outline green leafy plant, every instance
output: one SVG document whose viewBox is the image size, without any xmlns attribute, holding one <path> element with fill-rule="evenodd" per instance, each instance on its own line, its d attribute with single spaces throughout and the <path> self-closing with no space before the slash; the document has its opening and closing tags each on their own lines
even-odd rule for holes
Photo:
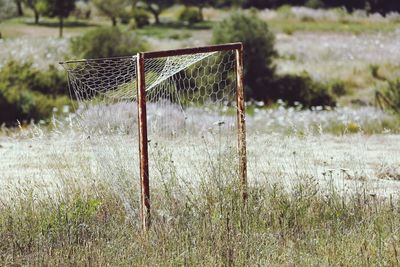
<svg viewBox="0 0 400 267">
<path fill-rule="evenodd" d="M 272 60 L 278 55 L 274 47 L 275 42 L 275 38 L 266 22 L 253 16 L 238 12 L 216 25 L 213 31 L 213 43 L 243 42 L 244 48 L 244 63 L 246 82 L 246 89 L 247 97 L 257 99 L 262 99 L 270 96 L 271 90 L 268 86 L 274 78 L 275 72 L 275 66 Z"/>
<path fill-rule="evenodd" d="M 328 86 L 330 90 L 334 95 L 339 96 L 337 97 L 343 96 L 349 93 L 349 91 L 347 87 L 346 89 L 346 85 L 343 81 L 337 80 L 331 81 L 333 82 L 328 83 Z"/>
<path fill-rule="evenodd" d="M 74 54 L 79 57 L 88 58 L 97 58 L 132 55 L 140 51 L 148 50 L 147 43 L 133 33 L 129 32 L 122 32 L 117 28 L 113 28 L 99 28 L 88 32 L 84 35 L 71 40 L 71 48 Z"/>
<path fill-rule="evenodd" d="M 148 0 L 146 1 L 138 1 L 137 6 L 141 8 L 145 8 L 154 16 L 155 24 L 160 24 L 161 22 L 160 18 L 160 14 L 167 8 L 173 5 L 176 2 L 173 0 Z"/>
<path fill-rule="evenodd" d="M 387 100 L 385 101 L 389 102 L 386 104 L 395 112 L 400 114 L 400 79 L 396 79 L 398 80 L 388 82 L 390 83 L 385 93 L 385 97 Z"/>
<path fill-rule="evenodd" d="M 48 119 L 53 113 L 54 108 L 61 110 L 63 106 L 71 104 L 71 100 L 66 96 L 67 90 L 67 82 L 65 76 L 58 72 L 54 66 L 50 66 L 49 71 L 40 71 L 33 67 L 31 63 L 19 63 L 14 61 L 10 61 L 0 70 L 0 123 L 15 124 L 17 120 L 22 121 Z"/>
<path fill-rule="evenodd" d="M 185 7 L 181 12 L 179 15 L 179 19 L 180 21 L 188 23 L 190 25 L 197 23 L 202 21 L 202 17 L 201 14 L 197 8 L 193 7 Z"/>
<path fill-rule="evenodd" d="M 130 3 L 126 0 L 93 0 L 92 2 L 100 12 L 109 18 L 110 18 L 111 22 L 112 22 L 112 26 L 116 26 L 117 24 L 117 18 L 124 15 L 125 13 L 125 9 L 129 4 Z"/>
<path fill-rule="evenodd" d="M 63 35 L 64 19 L 68 17 L 70 14 L 75 8 L 75 0 L 40 0 L 39 6 L 38 8 L 43 14 L 48 16 L 51 17 L 57 17 L 59 20 L 59 37 L 62 37 Z"/>
<path fill-rule="evenodd" d="M 150 24 L 150 17 L 148 13 L 144 10 L 140 8 L 136 8 L 133 13 L 133 17 L 137 27 L 140 28 L 144 27 L 145 26 Z"/>
<path fill-rule="evenodd" d="M 324 106 L 335 106 L 336 104 L 335 97 L 331 93 L 329 89 L 329 85 L 326 85 L 320 82 L 315 81 L 306 73 L 298 75 L 292 74 L 284 75 L 277 77 L 275 81 L 273 86 L 274 90 L 273 99 L 281 99 L 288 103 L 289 105 L 293 105 L 297 102 L 301 103 L 303 107 Z"/>
<path fill-rule="evenodd" d="M 276 68 L 273 61 L 278 55 L 274 47 L 275 39 L 266 22 L 261 20 L 256 17 L 242 13 L 237 13 L 219 23 L 214 29 L 213 34 L 213 43 L 242 42 L 244 47 L 244 73 L 246 81 L 246 97 L 250 99 L 260 100 L 275 101 L 281 99 L 291 105 L 297 102 L 303 103 L 303 107 L 318 106 L 332 106 L 336 104 L 334 98 L 330 93 L 329 86 L 315 81 L 306 73 L 299 75 L 286 75 L 280 76 L 276 74 Z"/>
<path fill-rule="evenodd" d="M 322 0 L 308 0 L 305 2 L 305 6 L 311 8 L 315 9 L 322 8 L 323 8 L 324 5 Z"/>
</svg>

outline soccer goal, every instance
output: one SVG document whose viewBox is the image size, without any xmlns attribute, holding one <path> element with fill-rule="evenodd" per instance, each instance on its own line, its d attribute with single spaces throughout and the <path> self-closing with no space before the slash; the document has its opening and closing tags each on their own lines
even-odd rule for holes
<svg viewBox="0 0 400 267">
<path fill-rule="evenodd" d="M 149 179 L 153 173 L 152 164 L 152 156 L 158 144 L 168 145 L 171 149 L 174 160 L 177 164 L 181 176 L 190 176 L 192 166 L 207 158 L 212 162 L 224 153 L 234 153 L 237 161 L 237 174 L 244 203 L 247 197 L 247 178 L 244 87 L 243 76 L 243 47 L 240 42 L 220 45 L 139 53 L 133 56 L 97 59 L 74 60 L 61 63 L 67 71 L 71 94 L 80 103 L 78 113 L 85 128 L 94 120 L 92 116 L 97 116 L 108 125 L 99 126 L 109 129 L 123 129 L 123 132 L 137 132 L 139 153 L 141 204 L 141 216 L 143 228 L 147 229 L 150 224 L 150 192 Z M 207 144 L 206 151 L 199 149 L 202 144 Z"/>
</svg>

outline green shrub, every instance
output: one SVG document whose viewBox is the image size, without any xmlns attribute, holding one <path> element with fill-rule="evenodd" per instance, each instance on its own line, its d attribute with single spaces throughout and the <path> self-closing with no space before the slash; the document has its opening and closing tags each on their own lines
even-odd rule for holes
<svg viewBox="0 0 400 267">
<path fill-rule="evenodd" d="M 386 104 L 395 112 L 400 114 L 400 79 L 397 80 L 388 82 L 390 83 L 389 84 L 388 88 L 385 93 L 385 97 L 387 100 L 385 101 L 390 102 Z"/>
<path fill-rule="evenodd" d="M 130 32 L 122 32 L 117 27 L 108 28 L 99 28 L 88 32 L 84 35 L 80 37 L 77 37 L 71 40 L 71 51 L 79 57 L 88 58 L 97 58 L 121 56 L 133 55 L 139 51 L 143 51 L 147 50 L 147 45 L 141 38 Z"/>
<path fill-rule="evenodd" d="M 335 95 L 339 97 L 348 94 L 349 90 L 347 89 L 345 83 L 342 81 L 337 80 L 330 82 L 328 85 L 330 89 L 331 92 Z"/>
<path fill-rule="evenodd" d="M 63 95 L 68 93 L 68 87 L 66 78 L 64 74 L 56 69 L 56 67 L 52 65 L 49 66 L 48 70 L 42 71 L 32 67 L 32 63 L 19 63 L 15 61 L 10 61 L 1 69 L 0 76 L 0 81 L 6 81 L 11 84 L 22 84 L 31 90 L 34 91 L 55 96 L 58 95 Z"/>
<path fill-rule="evenodd" d="M 325 7 L 324 6 L 324 5 L 323 1 L 319 0 L 308 0 L 305 2 L 305 6 L 311 8 L 316 9 Z"/>
<path fill-rule="evenodd" d="M 9 61 L 0 71 L 0 123 L 15 124 L 17 120 L 23 121 L 47 119 L 52 115 L 54 106 L 61 110 L 64 105 L 70 105 L 71 101 L 65 95 L 67 91 L 67 84 L 65 76 L 58 72 L 54 66 L 50 66 L 49 71 L 40 71 L 32 67 L 32 63 L 18 63 L 14 61 Z"/>
<path fill-rule="evenodd" d="M 123 24 L 125 25 L 129 24 L 130 20 L 133 18 L 132 14 L 133 13 L 125 10 L 122 12 L 121 13 L 119 17 L 122 25 Z"/>
<path fill-rule="evenodd" d="M 120 20 L 122 24 L 127 25 L 132 21 L 134 22 L 136 26 L 140 28 L 150 24 L 150 16 L 145 10 L 138 8 L 137 9 L 123 10 L 119 16 Z"/>
<path fill-rule="evenodd" d="M 273 100 L 281 99 L 285 101 L 288 105 L 293 105 L 297 102 L 300 102 L 303 106 L 307 108 L 315 106 L 335 106 L 336 102 L 334 96 L 330 93 L 329 86 L 319 82 L 313 80 L 307 73 L 302 73 L 304 74 L 298 75 L 292 74 L 284 75 L 277 77 L 274 83 L 274 93 L 272 96 Z"/>
<path fill-rule="evenodd" d="M 293 16 L 292 9 L 291 5 L 285 4 L 287 5 L 283 5 L 281 6 L 277 9 L 278 15 L 279 13 L 282 17 L 287 18 L 292 16 L 292 14 Z"/>
<path fill-rule="evenodd" d="M 249 99 L 262 100 L 266 101 L 271 100 L 275 101 L 281 99 L 292 105 L 296 102 L 302 103 L 304 107 L 317 106 L 334 106 L 335 102 L 334 97 L 330 94 L 330 90 L 329 86 L 315 81 L 307 74 L 278 76 L 275 72 L 275 66 L 273 61 L 277 54 L 274 48 L 275 37 L 270 31 L 267 23 L 253 16 L 242 13 L 237 13 L 219 23 L 214 29 L 213 34 L 213 43 L 219 43 L 242 42 L 244 46 L 244 69 L 246 97 Z"/>
<path fill-rule="evenodd" d="M 129 24 L 128 25 L 128 30 L 136 30 L 138 28 L 136 23 L 135 20 L 130 20 Z"/>
<path fill-rule="evenodd" d="M 139 8 L 133 12 L 133 17 L 137 27 L 140 28 L 144 27 L 145 26 L 150 24 L 150 17 L 148 13 L 144 10 Z"/>
<path fill-rule="evenodd" d="M 217 44 L 220 43 L 243 42 L 244 48 L 244 62 L 246 85 L 246 93 L 248 98 L 259 99 L 264 99 L 269 97 L 273 89 L 269 86 L 273 80 L 275 73 L 275 66 L 272 60 L 278 55 L 274 48 L 275 39 L 266 22 L 256 17 L 242 13 L 236 13 L 216 25 L 213 31 L 213 43 Z"/>
<path fill-rule="evenodd" d="M 197 23 L 202 21 L 202 17 L 201 14 L 197 8 L 193 7 L 185 7 L 181 12 L 179 15 L 179 19 L 180 21 L 188 23 L 190 25 Z"/>
<path fill-rule="evenodd" d="M 371 76 L 375 79 L 377 79 L 383 81 L 387 81 L 387 78 L 384 76 L 380 74 L 380 66 L 376 64 L 370 64 L 368 67 L 371 73 Z"/>
<path fill-rule="evenodd" d="M 76 18 L 81 19 L 89 19 L 91 14 L 91 8 L 89 3 L 85 1 L 81 0 L 79 0 L 75 2 L 75 8 L 73 12 L 73 14 Z"/>
<path fill-rule="evenodd" d="M 284 33 L 288 35 L 293 35 L 294 31 L 295 33 L 295 28 L 291 25 L 285 25 L 282 30 L 283 32 Z"/>
</svg>

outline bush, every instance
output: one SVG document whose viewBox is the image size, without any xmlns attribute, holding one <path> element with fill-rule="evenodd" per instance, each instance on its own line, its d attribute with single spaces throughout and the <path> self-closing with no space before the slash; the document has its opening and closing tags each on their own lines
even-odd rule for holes
<svg viewBox="0 0 400 267">
<path fill-rule="evenodd" d="M 304 107 L 319 106 L 335 106 L 335 98 L 331 95 L 329 86 L 315 81 L 307 74 L 277 76 L 275 72 L 275 67 L 273 61 L 277 54 L 274 48 L 274 35 L 269 31 L 268 24 L 254 16 L 237 13 L 224 20 L 215 27 L 213 33 L 213 43 L 243 42 L 244 48 L 244 68 L 246 97 L 250 99 L 267 101 L 271 100 L 275 101 L 281 99 L 292 105 L 296 102 L 302 103 Z"/>
<path fill-rule="evenodd" d="M 24 121 L 46 119 L 52 115 L 54 106 L 60 110 L 65 105 L 69 105 L 71 102 L 68 97 L 64 95 L 67 91 L 67 84 L 65 76 L 59 73 L 54 66 L 51 66 L 47 72 L 43 72 L 33 68 L 31 63 L 18 63 L 14 61 L 10 61 L 0 70 L 0 123 L 15 124 L 17 120 Z"/>
<path fill-rule="evenodd" d="M 133 12 L 133 17 L 137 27 L 140 28 L 144 27 L 145 26 L 150 24 L 150 17 L 148 13 L 144 10 L 139 8 Z"/>
<path fill-rule="evenodd" d="M 400 114 L 400 79 L 399 79 L 395 81 L 390 81 L 389 84 L 388 88 L 385 93 L 385 97 L 389 103 L 386 103 L 393 111 Z"/>
<path fill-rule="evenodd" d="M 323 8 L 324 6 L 323 1 L 319 0 L 308 0 L 305 2 L 305 6 L 311 8 L 316 9 Z"/>
<path fill-rule="evenodd" d="M 343 96 L 349 93 L 349 91 L 344 82 L 343 81 L 335 80 L 328 84 L 329 87 L 331 92 L 338 97 Z"/>
<path fill-rule="evenodd" d="M 73 14 L 76 18 L 81 19 L 89 19 L 91 14 L 91 9 L 89 3 L 88 3 L 84 1 L 80 0 L 75 2 L 75 10 L 74 8 Z"/>
<path fill-rule="evenodd" d="M 244 62 L 246 85 L 246 93 L 248 98 L 259 99 L 264 99 L 270 97 L 274 90 L 268 85 L 273 81 L 275 74 L 275 66 L 272 60 L 278 55 L 274 48 L 275 39 L 273 33 L 270 31 L 267 23 L 256 17 L 242 13 L 235 13 L 230 17 L 217 24 L 213 31 L 213 43 L 217 44 L 220 43 L 243 42 L 244 48 Z"/>
<path fill-rule="evenodd" d="M 42 71 L 33 67 L 31 63 L 19 63 L 15 61 L 10 61 L 0 70 L 0 81 L 3 85 L 6 83 L 10 85 L 22 85 L 30 90 L 44 94 L 55 96 L 60 95 L 64 95 L 68 94 L 68 86 L 66 77 L 63 72 L 58 71 L 56 67 L 52 65 L 49 66 L 48 70 Z"/>
<path fill-rule="evenodd" d="M 126 25 L 129 24 L 130 21 L 133 17 L 131 12 L 124 10 L 125 11 L 121 12 L 120 16 L 119 16 L 121 23 L 122 24 Z"/>
<path fill-rule="evenodd" d="M 181 12 L 179 15 L 179 19 L 180 21 L 188 23 L 190 25 L 197 23 L 202 21 L 202 17 L 201 14 L 197 8 L 193 7 L 185 7 Z"/>
<path fill-rule="evenodd" d="M 322 83 L 313 80 L 307 73 L 302 73 L 304 74 L 298 75 L 290 74 L 277 77 L 274 83 L 274 93 L 271 97 L 275 100 L 279 99 L 283 99 L 286 103 L 293 106 L 296 102 L 300 102 L 303 106 L 307 108 L 315 106 L 335 106 L 336 102 L 334 97 L 331 93 L 329 89 L 329 85 L 325 85 Z"/>
<path fill-rule="evenodd" d="M 277 10 L 278 14 L 285 18 L 289 18 L 289 17 L 293 16 L 292 7 L 289 5 L 288 4 L 280 6 Z"/>
<path fill-rule="evenodd" d="M 147 44 L 140 38 L 134 34 L 129 32 L 121 32 L 118 28 L 112 27 L 108 28 L 99 28 L 88 32 L 84 35 L 80 37 L 77 37 L 71 40 L 71 48 L 74 54 L 75 54 L 79 57 L 88 58 L 98 58 L 133 55 L 138 52 L 147 50 Z"/>
<path fill-rule="evenodd" d="M 130 21 L 127 28 L 132 31 L 132 30 L 136 30 L 138 28 L 136 23 L 135 20 L 130 20 Z"/>
</svg>

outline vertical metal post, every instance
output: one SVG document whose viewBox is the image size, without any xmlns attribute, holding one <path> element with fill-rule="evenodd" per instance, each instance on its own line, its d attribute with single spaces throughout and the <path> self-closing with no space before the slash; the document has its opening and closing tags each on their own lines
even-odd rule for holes
<svg viewBox="0 0 400 267">
<path fill-rule="evenodd" d="M 143 230 L 146 231 L 150 228 L 150 201 L 149 178 L 148 151 L 147 125 L 146 104 L 145 77 L 145 73 L 144 54 L 139 52 L 137 55 L 137 93 L 138 113 L 139 135 L 139 145 L 140 167 L 140 173 L 141 207 L 141 217 Z"/>
<path fill-rule="evenodd" d="M 237 110 L 237 116 L 238 138 L 239 162 L 239 171 L 241 187 L 241 193 L 243 202 L 246 203 L 247 198 L 248 194 L 247 189 L 247 166 L 246 143 L 246 137 L 245 114 L 244 86 L 243 60 L 243 44 L 240 48 L 235 50 L 236 54 L 236 68 L 237 88 L 236 92 Z"/>
</svg>

